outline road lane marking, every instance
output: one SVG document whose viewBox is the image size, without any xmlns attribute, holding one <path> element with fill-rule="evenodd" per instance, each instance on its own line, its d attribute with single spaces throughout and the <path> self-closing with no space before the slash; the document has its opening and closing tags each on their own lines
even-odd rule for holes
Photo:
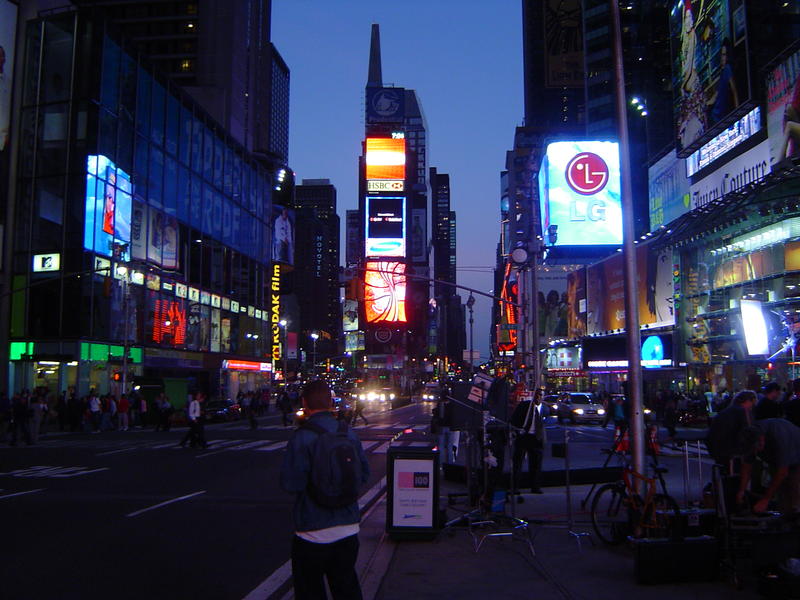
<svg viewBox="0 0 800 600">
<path fill-rule="evenodd" d="M 26 478 L 70 478 L 94 473 L 109 470 L 109 466 L 90 470 L 85 467 L 65 467 L 41 465 L 7 472 L 0 472 L 0 476 L 10 476 Z"/>
<path fill-rule="evenodd" d="M 284 448 L 289 444 L 287 441 L 277 442 L 271 445 L 252 449 L 256 451 L 269 452 L 274 450 L 278 450 Z"/>
<path fill-rule="evenodd" d="M 363 449 L 365 453 L 369 451 L 371 449 L 377 446 L 380 442 L 378 441 L 362 441 L 361 443 Z"/>
<path fill-rule="evenodd" d="M 386 454 L 391 442 L 389 441 L 382 444 L 377 448 L 373 451 L 373 454 Z"/>
<path fill-rule="evenodd" d="M 243 600 L 265 600 L 286 584 L 292 575 L 291 560 L 288 560 L 277 569 L 248 594 Z M 380 481 L 364 494 L 360 497 L 358 502 L 360 511 L 376 497 L 384 491 L 386 484 L 386 479 L 384 476 Z"/>
<path fill-rule="evenodd" d="M 128 447 L 130 448 L 126 448 L 115 450 L 109 451 L 97 454 L 95 455 L 98 456 L 104 456 L 136 450 L 139 447 Z"/>
<path fill-rule="evenodd" d="M 257 447 L 263 446 L 272 442 L 268 440 L 258 440 L 256 441 L 247 442 L 239 445 L 229 447 L 228 449 L 234 451 L 232 450 L 240 451 L 238 450 L 254 449 Z"/>
<path fill-rule="evenodd" d="M 190 494 L 189 494 L 165 501 L 149 507 L 127 514 L 126 517 L 134 517 L 139 515 L 159 508 L 173 503 L 181 501 L 206 493 L 207 491 L 203 490 Z"/>
<path fill-rule="evenodd" d="M 0 500 L 13 497 L 25 495 L 40 492 L 45 490 L 45 488 L 41 488 L 39 489 L 29 490 L 21 492 L 6 494 L 0 495 Z"/>
<path fill-rule="evenodd" d="M 410 447 L 430 447 L 432 444 L 429 442 L 415 441 L 417 442 L 412 442 L 407 445 Z"/>
</svg>

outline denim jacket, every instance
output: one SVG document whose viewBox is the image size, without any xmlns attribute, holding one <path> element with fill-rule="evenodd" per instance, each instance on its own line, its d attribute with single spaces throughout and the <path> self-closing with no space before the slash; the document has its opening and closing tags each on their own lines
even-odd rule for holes
<svg viewBox="0 0 800 600">
<path fill-rule="evenodd" d="M 332 509 L 320 506 L 307 493 L 315 443 L 319 436 L 313 431 L 301 427 L 294 432 L 287 446 L 281 472 L 281 486 L 285 491 L 296 494 L 293 512 L 295 531 L 314 531 L 340 525 L 352 524 L 360 522 L 360 511 L 357 501 L 348 507 Z M 331 412 L 322 412 L 311 415 L 310 420 L 332 432 L 338 428 L 338 422 Z M 356 443 L 362 467 L 362 483 L 366 483 L 369 476 L 369 464 L 359 439 L 351 429 L 348 434 Z"/>
</svg>

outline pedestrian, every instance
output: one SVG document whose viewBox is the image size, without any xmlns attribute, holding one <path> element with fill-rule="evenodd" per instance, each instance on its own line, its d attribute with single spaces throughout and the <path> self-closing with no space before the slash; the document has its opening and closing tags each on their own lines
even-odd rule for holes
<svg viewBox="0 0 800 600">
<path fill-rule="evenodd" d="M 69 420 L 67 406 L 68 390 L 63 390 L 56 404 L 56 410 L 59 427 L 59 431 L 63 432 L 67 429 Z"/>
<path fill-rule="evenodd" d="M 107 431 L 113 429 L 111 418 L 112 412 L 111 397 L 108 395 L 103 395 L 100 400 L 101 412 L 100 431 Z"/>
<path fill-rule="evenodd" d="M 753 513 L 762 513 L 767 511 L 771 500 L 778 494 L 782 511 L 787 515 L 800 512 L 800 429 L 785 419 L 779 418 L 769 418 L 756 421 L 754 425 L 746 428 L 739 435 L 740 449 L 744 455 L 737 498 L 737 503 L 742 504 L 751 476 L 756 457 L 760 458 L 769 465 L 771 472 L 770 483 L 763 495 L 752 507 Z"/>
<path fill-rule="evenodd" d="M 733 472 L 732 460 L 739 454 L 738 439 L 742 431 L 752 424 L 754 420 L 753 413 L 757 398 L 756 392 L 750 390 L 744 390 L 735 395 L 730 405 L 711 420 L 706 441 L 706 445 L 710 454 L 717 464 L 724 466 L 729 474 Z"/>
<path fill-rule="evenodd" d="M 29 425 L 30 415 L 30 400 L 26 393 L 15 395 L 12 401 L 12 411 L 11 438 L 10 444 L 13 446 L 17 445 L 17 440 L 20 433 L 24 436 L 27 446 L 32 444 Z"/>
<path fill-rule="evenodd" d="M 795 379 L 792 383 L 792 394 L 783 404 L 782 411 L 786 419 L 793 423 L 796 426 L 800 427 L 800 379 Z"/>
<path fill-rule="evenodd" d="M 663 423 L 668 432 L 669 440 L 674 440 L 677 433 L 676 429 L 678 421 L 678 407 L 677 398 L 674 393 L 669 393 L 664 402 L 663 415 Z"/>
<path fill-rule="evenodd" d="M 324 381 L 314 380 L 306 386 L 300 398 L 308 420 L 294 432 L 288 444 L 281 472 L 281 485 L 284 490 L 295 495 L 293 514 L 295 534 L 291 553 L 294 595 L 297 600 L 316 600 L 328 598 L 325 588 L 326 581 L 334 600 L 361 600 L 362 594 L 355 567 L 359 548 L 358 538 L 360 517 L 358 502 L 359 488 L 369 479 L 369 464 L 360 442 L 345 421 L 338 421 L 333 414 L 331 390 Z"/>
<path fill-rule="evenodd" d="M 7 394 L 4 392 L 0 394 L 0 442 L 6 442 L 7 434 L 11 426 L 12 418 L 12 404 L 11 400 Z"/>
<path fill-rule="evenodd" d="M 511 418 L 511 424 L 515 427 L 519 428 L 514 445 L 512 464 L 516 490 L 520 490 L 520 478 L 523 462 L 527 454 L 528 464 L 529 482 L 532 493 L 541 495 L 540 480 L 541 466 L 544 446 L 546 442 L 546 434 L 544 426 L 542 398 L 542 389 L 537 389 L 534 394 L 533 401 L 527 400 L 518 403 Z"/>
<path fill-rule="evenodd" d="M 353 401 L 355 404 L 352 417 L 352 425 L 355 425 L 359 416 L 363 421 L 365 425 L 369 425 L 368 421 L 364 415 L 365 406 L 365 402 L 355 397 Z"/>
<path fill-rule="evenodd" d="M 192 449 L 198 445 L 203 448 L 207 448 L 207 444 L 205 440 L 203 426 L 203 419 L 201 406 L 203 399 L 203 394 L 198 392 L 189 404 L 188 413 L 189 429 L 180 444 L 181 447 L 185 447 L 188 441 Z"/>
<path fill-rule="evenodd" d="M 138 398 L 137 406 L 139 415 L 140 426 L 142 429 L 146 429 L 149 421 L 148 408 L 148 401 L 143 395 Z"/>
<path fill-rule="evenodd" d="M 129 425 L 129 415 L 130 405 L 126 395 L 122 394 L 119 401 L 117 409 L 118 411 L 118 415 L 119 431 L 128 431 Z"/>
<path fill-rule="evenodd" d="M 173 407 L 169 398 L 166 394 L 163 394 L 162 400 L 161 413 L 161 427 L 164 432 L 170 432 L 172 416 L 174 412 L 174 407 Z"/>
<path fill-rule="evenodd" d="M 292 425 L 292 420 L 290 416 L 292 409 L 292 404 L 286 387 L 283 388 L 278 399 L 278 407 L 282 414 L 282 423 L 284 427 Z"/>
<path fill-rule="evenodd" d="M 781 403 L 781 390 L 780 385 L 776 382 L 769 382 L 763 388 L 753 413 L 756 420 L 771 418 L 778 418 L 782 416 Z"/>
<path fill-rule="evenodd" d="M 251 430 L 256 430 L 258 426 L 257 416 L 259 408 L 259 402 L 258 397 L 255 392 L 249 392 L 251 397 L 250 402 L 249 412 L 248 416 Z"/>
<path fill-rule="evenodd" d="M 90 420 L 93 433 L 100 433 L 102 409 L 100 399 L 97 395 L 94 390 L 91 390 L 88 402 L 88 410 L 90 414 Z"/>
<path fill-rule="evenodd" d="M 31 419 L 30 424 L 30 434 L 31 444 L 36 444 L 38 441 L 46 414 L 46 404 L 44 396 L 40 394 L 34 398 L 30 408 Z"/>
</svg>

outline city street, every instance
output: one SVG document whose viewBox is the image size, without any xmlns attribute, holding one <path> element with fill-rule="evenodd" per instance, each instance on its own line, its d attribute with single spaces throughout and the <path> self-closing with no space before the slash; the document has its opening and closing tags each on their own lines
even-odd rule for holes
<svg viewBox="0 0 800 600">
<path fill-rule="evenodd" d="M 3 596 L 11 598 L 243 598 L 288 561 L 292 533 L 291 498 L 279 489 L 279 468 L 290 429 L 281 427 L 279 414 L 271 413 L 251 432 L 245 420 L 207 427 L 208 451 L 177 447 L 186 429 L 157 434 L 151 430 L 92 434 L 57 434 L 48 436 L 34 447 L 0 445 L 0 506 L 5 514 L 15 516 L 4 525 L 4 560 L 0 561 Z M 426 406 L 413 405 L 368 416 L 371 425 L 357 427 L 372 466 L 372 476 L 363 491 L 362 504 L 376 500 L 381 491 L 389 439 L 409 426 L 416 431 L 397 442 L 403 445 L 424 443 L 424 430 L 430 422 Z"/>
<path fill-rule="evenodd" d="M 0 447 L 0 504 L 6 513 L 16 515 L 5 527 L 7 559 L 1 562 L 0 571 L 7 597 L 34 598 L 173 598 L 243 598 L 260 586 L 278 598 L 287 590 L 289 547 L 292 534 L 291 498 L 280 490 L 278 480 L 281 458 L 291 429 L 280 426 L 280 416 L 274 412 L 261 419 L 258 430 L 250 431 L 246 420 L 207 426 L 208 450 L 177 447 L 186 429 L 162 433 L 145 430 L 91 434 L 49 434 L 37 446 Z M 363 490 L 361 505 L 365 510 L 384 493 L 385 455 L 392 438 L 401 433 L 396 445 L 429 445 L 430 404 L 413 404 L 392 410 L 368 413 L 369 425 L 360 424 L 355 428 L 371 461 L 372 476 Z M 599 463 L 598 448 L 607 446 L 613 434 L 594 425 L 571 426 L 576 466 Z M 549 428 L 553 442 L 563 438 L 563 428 L 554 424 Z M 560 468 L 562 462 L 546 456 L 544 468 Z M 414 433 L 401 434 L 409 427 Z"/>
</svg>

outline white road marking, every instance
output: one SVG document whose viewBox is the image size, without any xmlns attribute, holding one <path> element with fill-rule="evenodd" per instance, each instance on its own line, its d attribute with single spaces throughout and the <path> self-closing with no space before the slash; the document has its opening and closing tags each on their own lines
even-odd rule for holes
<svg viewBox="0 0 800 600">
<path fill-rule="evenodd" d="M 417 442 L 412 442 L 408 444 L 408 447 L 430 447 L 432 444 L 429 442 L 415 441 Z"/>
<path fill-rule="evenodd" d="M 157 449 L 170 448 L 170 447 L 174 448 L 179 446 L 179 443 L 178 443 L 174 441 L 170 441 L 172 442 L 157 444 L 158 445 L 149 446 L 150 449 Z"/>
<path fill-rule="evenodd" d="M 291 560 L 284 563 L 267 578 L 248 594 L 243 600 L 264 600 L 268 598 L 284 585 L 288 581 L 291 576 Z M 386 485 L 386 478 L 384 477 L 374 486 L 359 498 L 359 508 L 361 509 L 368 504 L 377 496 L 383 492 Z"/>
<path fill-rule="evenodd" d="M 100 453 L 95 456 L 104 456 L 111 455 L 124 452 L 132 451 L 137 449 L 137 447 L 130 447 L 128 448 L 124 448 L 101 453 Z"/>
<path fill-rule="evenodd" d="M 29 490 L 21 492 L 0 495 L 0 500 L 13 497 L 25 495 L 43 491 L 46 489 L 44 487 L 39 489 Z"/>
<path fill-rule="evenodd" d="M 391 442 L 385 442 L 373 451 L 373 454 L 386 454 L 388 449 Z"/>
<path fill-rule="evenodd" d="M 367 452 L 371 449 L 378 445 L 381 442 L 377 441 L 362 441 L 362 447 L 365 452 Z"/>
<path fill-rule="evenodd" d="M 281 449 L 287 446 L 288 442 L 284 441 L 282 442 L 278 442 L 268 446 L 256 448 L 252 449 L 256 451 L 268 452 Z"/>
<path fill-rule="evenodd" d="M 3 475 L 26 478 L 70 478 L 108 470 L 108 466 L 96 469 L 88 470 L 84 467 L 35 466 L 26 469 L 18 469 L 10 472 L 0 473 L 0 477 Z"/>
<path fill-rule="evenodd" d="M 126 517 L 134 517 L 139 515 L 156 509 L 173 503 L 181 501 L 206 493 L 207 491 L 203 490 L 190 494 L 189 494 L 165 501 L 149 507 L 127 514 Z"/>
<path fill-rule="evenodd" d="M 253 441 L 234 446 L 229 447 L 228 450 L 237 450 L 254 449 L 257 447 L 263 446 L 271 443 L 271 441 L 263 440 L 256 440 L 258 441 Z"/>
</svg>

